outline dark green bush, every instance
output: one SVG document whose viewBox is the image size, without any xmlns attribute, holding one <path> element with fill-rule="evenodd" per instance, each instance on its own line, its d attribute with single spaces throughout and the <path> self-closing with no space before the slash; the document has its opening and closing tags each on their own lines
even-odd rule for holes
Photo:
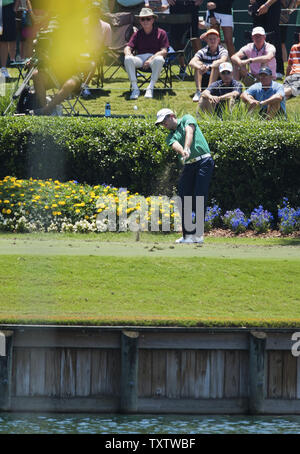
<svg viewBox="0 0 300 454">
<path fill-rule="evenodd" d="M 171 195 L 177 182 L 180 166 L 177 158 L 165 143 L 166 131 L 161 128 L 156 128 L 151 121 L 136 119 L 58 118 L 4 117 L 0 119 L 1 136 L 0 145 L 1 178 L 8 175 L 20 178 L 53 178 L 61 181 L 76 180 L 81 183 L 98 184 L 107 183 L 146 195 L 162 193 Z M 215 198 L 223 210 L 238 208 L 248 212 L 261 204 L 268 210 L 274 211 L 285 195 L 293 206 L 299 206 L 300 144 L 300 129 L 298 123 L 285 121 L 271 122 L 247 120 L 248 121 L 201 122 L 200 126 L 210 146 L 216 165 L 209 197 Z"/>
</svg>

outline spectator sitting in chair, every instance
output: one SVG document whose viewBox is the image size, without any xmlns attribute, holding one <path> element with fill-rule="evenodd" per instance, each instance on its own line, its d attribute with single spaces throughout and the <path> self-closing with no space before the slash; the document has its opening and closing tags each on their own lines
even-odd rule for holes
<svg viewBox="0 0 300 454">
<path fill-rule="evenodd" d="M 196 92 L 193 98 L 193 102 L 199 102 L 201 95 L 201 88 L 206 87 L 219 79 L 219 66 L 227 60 L 228 56 L 228 52 L 224 47 L 220 45 L 220 36 L 218 31 L 214 29 L 209 29 L 206 33 L 202 34 L 200 38 L 206 41 L 207 45 L 196 53 L 189 63 L 189 64 L 195 71 L 195 76 Z"/>
<path fill-rule="evenodd" d="M 280 84 L 273 80 L 272 72 L 270 68 L 266 67 L 262 67 L 260 70 L 258 75 L 260 82 L 252 85 L 246 91 L 242 93 L 241 98 L 248 107 L 251 113 L 254 109 L 259 109 L 259 113 L 265 118 L 270 120 L 279 114 L 286 116 L 285 97 L 284 89 L 282 84 Z"/>
<path fill-rule="evenodd" d="M 268 65 L 268 66 L 272 71 L 272 78 L 276 81 L 276 60 L 275 58 L 276 50 L 274 46 L 266 41 L 266 34 L 264 28 L 260 27 L 255 27 L 252 31 L 252 42 L 244 46 L 230 58 L 233 64 L 234 72 L 234 78 L 237 80 L 241 80 L 247 87 L 258 81 L 258 75 L 260 67 Z M 249 66 L 250 72 L 248 72 L 248 64 Z"/>
<path fill-rule="evenodd" d="M 285 94 L 286 100 L 293 96 L 300 96 L 300 32 L 298 35 L 298 44 L 294 44 L 291 48 L 288 60 L 286 71 L 286 77 L 283 83 Z"/>
<path fill-rule="evenodd" d="M 236 101 L 240 96 L 242 92 L 242 84 L 234 79 L 233 78 L 233 70 L 232 65 L 228 62 L 224 63 L 220 64 L 219 70 L 221 79 L 213 83 L 205 90 L 203 92 L 199 102 L 199 109 L 204 112 L 208 112 L 211 113 L 215 111 L 221 115 L 222 107 L 228 104 L 230 111 Z"/>
<path fill-rule="evenodd" d="M 151 69 L 152 73 L 150 83 L 146 90 L 145 98 L 153 98 L 153 90 L 165 62 L 169 45 L 167 34 L 165 31 L 155 25 L 155 20 L 157 17 L 150 8 L 142 8 L 138 17 L 142 28 L 133 34 L 124 50 L 125 58 L 124 62 L 125 68 L 130 80 L 132 90 L 130 99 L 136 99 L 140 96 L 140 91 L 138 87 L 136 73 L 136 68 L 141 68 L 145 70 Z"/>
</svg>

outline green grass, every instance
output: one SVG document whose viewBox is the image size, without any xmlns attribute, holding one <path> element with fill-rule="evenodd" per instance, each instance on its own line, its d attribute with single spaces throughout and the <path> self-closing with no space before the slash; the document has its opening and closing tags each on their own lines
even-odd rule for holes
<svg viewBox="0 0 300 454">
<path fill-rule="evenodd" d="M 197 104 L 191 101 L 195 91 L 195 85 L 193 77 L 189 75 L 183 82 L 173 77 L 173 90 L 168 90 L 164 89 L 161 83 L 157 83 L 157 88 L 154 93 L 154 99 L 145 99 L 143 90 L 139 99 L 134 101 L 129 101 L 130 91 L 130 86 L 126 72 L 121 68 L 111 81 L 105 80 L 103 89 L 98 90 L 93 94 L 92 98 L 83 101 L 90 114 L 104 114 L 105 106 L 106 102 L 110 102 L 112 115 L 143 115 L 147 118 L 154 118 L 158 110 L 163 107 L 168 107 L 175 111 L 179 116 L 185 113 L 196 114 Z M 293 98 L 287 101 L 287 113 L 290 118 L 298 118 L 300 113 L 300 104 L 298 98 Z M 233 115 L 233 119 L 241 119 L 248 115 L 242 105 L 240 109 L 236 109 Z M 7 91 L 13 88 L 15 81 L 11 81 L 7 86 Z M 10 69 L 11 75 L 16 78 L 17 74 L 17 69 Z M 77 107 L 80 113 L 84 113 L 83 109 L 77 103 Z M 179 68 L 175 67 L 174 72 L 178 75 Z M 108 78 L 112 71 L 107 73 Z M 89 84 L 92 88 L 96 86 Z"/>
<path fill-rule="evenodd" d="M 299 243 L 286 238 L 286 244 L 280 239 L 270 239 L 263 243 L 254 240 L 233 238 L 219 239 L 208 238 L 203 247 L 174 244 L 172 235 L 142 235 L 141 241 L 136 242 L 133 234 L 119 234 L 95 235 L 14 235 L 0 235 L 0 285 L 2 289 L 0 299 L 0 323 L 30 323 L 53 324 L 182 326 L 243 326 L 294 327 L 300 324 L 300 282 L 298 278 L 300 271 Z M 67 248 L 76 250 L 67 254 Z"/>
</svg>

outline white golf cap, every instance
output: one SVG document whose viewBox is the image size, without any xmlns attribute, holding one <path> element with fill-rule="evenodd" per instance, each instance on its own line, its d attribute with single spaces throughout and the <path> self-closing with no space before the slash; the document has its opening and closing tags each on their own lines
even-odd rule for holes
<svg viewBox="0 0 300 454">
<path fill-rule="evenodd" d="M 255 35 L 262 35 L 266 36 L 266 35 L 265 31 L 263 27 L 255 27 L 252 31 L 252 36 Z"/>
<path fill-rule="evenodd" d="M 156 124 L 158 124 L 164 121 L 165 117 L 169 115 L 174 114 L 174 113 L 171 109 L 165 108 L 163 108 L 157 112 L 157 119 L 155 123 Z"/>
<path fill-rule="evenodd" d="M 223 62 L 225 63 L 220 64 L 219 68 L 219 72 L 221 73 L 225 71 L 233 72 L 231 71 L 233 71 L 233 67 L 232 67 L 231 63 L 227 62 Z"/>
</svg>

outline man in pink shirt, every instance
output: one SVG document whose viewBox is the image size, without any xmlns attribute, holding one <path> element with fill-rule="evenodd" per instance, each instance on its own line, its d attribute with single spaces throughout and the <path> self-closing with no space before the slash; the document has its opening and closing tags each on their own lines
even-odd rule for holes
<svg viewBox="0 0 300 454">
<path fill-rule="evenodd" d="M 164 64 L 169 44 L 168 38 L 165 31 L 155 26 L 155 20 L 156 16 L 150 8 L 143 8 L 138 16 L 141 27 L 142 28 L 133 34 L 124 50 L 125 57 L 124 64 L 130 80 L 132 91 L 130 99 L 136 99 L 140 96 L 140 91 L 137 84 L 136 72 L 136 68 L 151 69 L 152 73 L 150 83 L 146 90 L 145 98 L 153 98 L 153 90 Z"/>
<path fill-rule="evenodd" d="M 255 27 L 252 31 L 252 42 L 244 46 L 235 54 L 231 58 L 234 69 L 234 77 L 237 81 L 241 79 L 246 86 L 249 86 L 258 81 L 258 75 L 259 71 L 262 66 L 267 66 L 271 69 L 273 80 L 276 80 L 276 60 L 275 58 L 276 50 L 275 46 L 267 42 L 266 41 L 266 34 L 263 27 Z M 249 66 L 249 72 L 248 69 L 248 64 Z"/>
</svg>

